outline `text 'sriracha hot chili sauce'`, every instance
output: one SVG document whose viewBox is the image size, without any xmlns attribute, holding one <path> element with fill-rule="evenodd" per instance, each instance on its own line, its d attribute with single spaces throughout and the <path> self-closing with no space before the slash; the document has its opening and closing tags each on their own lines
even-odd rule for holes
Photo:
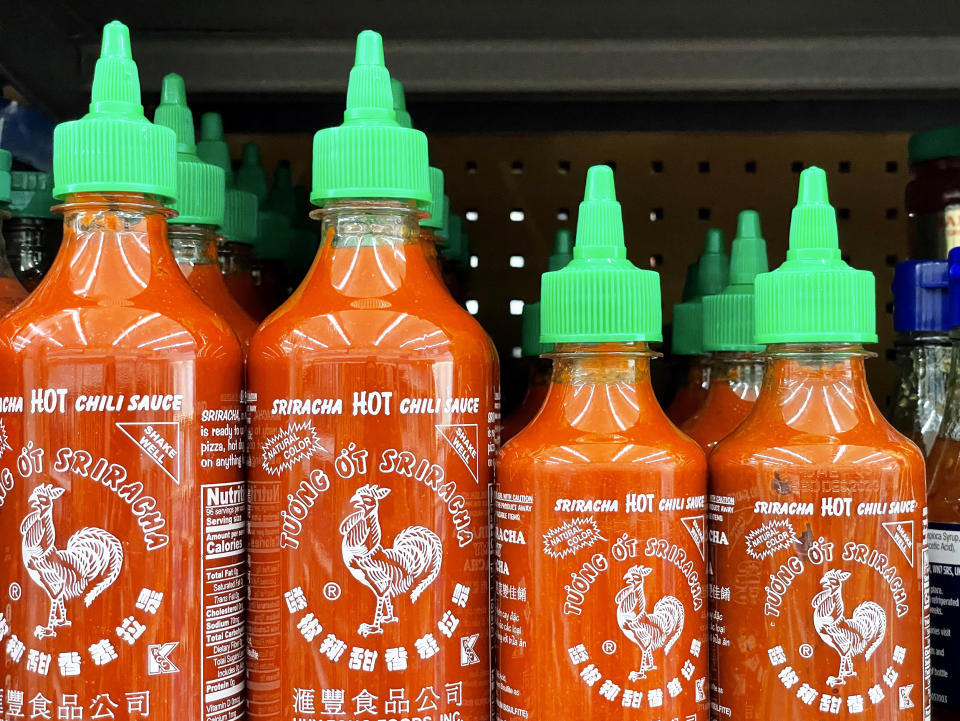
<svg viewBox="0 0 960 721">
<path fill-rule="evenodd" d="M 27 297 L 28 293 L 15 274 L 7 256 L 7 250 L 3 234 L 0 232 L 0 316 L 15 307 Z M 0 226 L 10 218 L 9 207 L 11 196 L 11 173 L 12 157 L 10 152 L 0 149 Z"/>
<path fill-rule="evenodd" d="M 48 270 L 59 247 L 62 235 L 62 221 L 50 210 L 55 203 L 52 196 L 53 174 L 34 171 L 12 171 L 11 176 L 10 212 L 12 217 L 3 225 L 7 246 L 7 255 L 15 274 L 28 292 L 34 289 Z"/>
<path fill-rule="evenodd" d="M 303 283 L 253 336 L 248 367 L 252 414 L 249 652 L 249 714 L 256 719 L 347 718 L 446 718 L 477 721 L 490 719 L 490 508 L 499 419 L 498 371 L 492 346 L 477 323 L 455 303 L 427 263 L 420 239 L 421 208 L 430 201 L 426 136 L 396 123 L 380 34 L 365 30 L 358 38 L 343 125 L 318 131 L 314 140 L 313 203 L 322 206 L 323 238 L 319 254 Z"/>
<path fill-rule="evenodd" d="M 221 115 L 214 113 L 204 113 L 201 118 L 200 138 L 196 145 L 199 159 L 224 169 L 225 179 L 224 220 L 220 230 L 218 254 L 222 275 L 231 295 L 252 318 L 259 321 L 266 317 L 267 311 L 256 284 L 253 245 L 257 234 L 258 202 L 255 194 L 236 188 L 228 145 L 225 141 Z"/>
<path fill-rule="evenodd" d="M 729 257 L 726 252 L 723 230 L 717 228 L 709 228 L 705 235 L 703 252 L 697 263 L 689 268 L 683 292 L 683 302 L 674 305 L 671 345 L 672 356 L 689 356 L 686 375 L 667 410 L 667 414 L 674 423 L 680 425 L 696 413 L 706 399 L 710 377 L 710 360 L 703 348 L 703 314 L 702 299 L 705 295 L 720 294 L 727 285 L 729 273 Z"/>
<path fill-rule="evenodd" d="M 755 277 L 755 342 L 768 346 L 764 384 L 751 414 L 710 453 L 710 551 L 711 719 L 808 721 L 837 718 L 871 721 L 913 721 L 929 718 L 929 596 L 924 465 L 919 449 L 891 427 L 877 409 L 866 383 L 862 343 L 875 342 L 875 291 L 872 273 L 852 269 L 840 258 L 835 211 L 828 200 L 825 172 L 812 166 L 801 173 L 798 204 L 793 211 L 787 260 L 775 271 Z"/>
<path fill-rule="evenodd" d="M 759 393 L 763 374 L 762 346 L 754 344 L 754 280 L 757 274 L 768 271 L 766 244 L 761 234 L 759 217 L 755 210 L 744 210 L 739 214 L 737 234 L 732 244 L 729 271 L 729 283 L 722 293 L 704 296 L 702 300 L 703 328 L 703 349 L 710 354 L 710 378 L 707 396 L 699 410 L 680 427 L 709 452 L 717 442 L 730 433 L 749 413 Z"/>
<path fill-rule="evenodd" d="M 955 640 L 960 634 L 960 490 L 960 368 L 960 247 L 949 252 L 949 269 L 948 324 L 953 326 L 951 336 L 953 361 L 948 374 L 946 401 L 943 410 L 943 418 L 928 458 L 929 545 L 931 592 L 931 699 L 933 707 L 933 718 L 937 721 L 954 721 L 960 718 L 960 689 L 956 686 L 960 673 L 960 657 Z"/>
<path fill-rule="evenodd" d="M 224 222 L 225 175 L 222 168 L 200 160 L 196 154 L 192 113 L 187 105 L 184 81 L 180 75 L 172 73 L 163 78 L 160 104 L 156 109 L 154 123 L 173 129 L 177 140 L 177 201 L 169 206 L 179 214 L 168 220 L 168 237 L 177 263 L 192 288 L 236 333 L 242 345 L 246 348 L 257 324 L 229 293 L 218 264 L 218 229 Z"/>
<path fill-rule="evenodd" d="M 552 372 L 552 361 L 545 354 L 551 353 L 552 345 L 540 343 L 541 327 L 540 320 L 541 306 L 538 302 L 524 304 L 521 319 L 521 351 L 528 364 L 528 380 L 525 394 L 520 404 L 503 423 L 501 442 L 505 443 L 528 425 L 540 410 L 546 397 Z M 558 229 L 554 234 L 553 251 L 548 259 L 548 271 L 556 271 L 566 266 L 571 261 L 574 236 L 570 229 Z"/>
<path fill-rule="evenodd" d="M 242 353 L 233 332 L 198 298 L 180 273 L 166 238 L 167 203 L 177 198 L 176 149 L 174 131 L 150 123 L 143 117 L 138 76 L 126 26 L 114 21 L 104 27 L 101 57 L 96 63 L 89 114 L 57 126 L 54 135 L 54 196 L 63 200 L 64 241 L 51 269 L 32 295 L 0 323 L 0 534 L 6 557 L 0 567 L 3 700 L 5 717 L 146 719 L 167 721 L 241 719 L 244 712 L 245 501 L 239 405 Z"/>
<path fill-rule="evenodd" d="M 498 465 L 496 544 L 497 717 L 500 721 L 571 719 L 685 719 L 705 721 L 708 712 L 705 475 L 704 452 L 670 422 L 656 402 L 650 379 L 648 343 L 662 340 L 659 275 L 635 267 L 627 260 L 620 205 L 616 200 L 612 170 L 603 164 L 588 169 L 585 198 L 580 207 L 574 258 L 564 269 L 543 275 L 541 302 L 542 340 L 553 344 L 553 374 L 545 404 L 534 420 L 503 448 Z"/>
</svg>

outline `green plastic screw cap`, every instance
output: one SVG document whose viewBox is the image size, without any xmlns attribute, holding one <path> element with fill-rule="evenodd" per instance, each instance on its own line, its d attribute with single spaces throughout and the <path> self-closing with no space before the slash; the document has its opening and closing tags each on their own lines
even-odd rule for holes
<svg viewBox="0 0 960 721">
<path fill-rule="evenodd" d="M 248 142 L 243 146 L 240 165 L 236 174 L 236 183 L 238 188 L 254 194 L 258 198 L 259 208 L 257 219 L 257 230 L 254 245 L 257 255 L 264 259 L 285 259 L 289 253 L 290 237 L 290 218 L 270 208 L 267 202 L 269 192 L 266 174 L 262 166 L 260 147 L 256 142 Z"/>
<path fill-rule="evenodd" d="M 54 197 L 62 199 L 69 193 L 86 192 L 131 192 L 155 195 L 167 201 L 175 200 L 177 184 L 176 143 L 173 131 L 149 122 L 143 114 L 137 65 L 132 59 L 129 29 L 117 20 L 104 26 L 101 53 L 95 68 L 89 111 L 82 119 L 60 123 L 54 130 L 53 155 L 55 185 L 53 191 Z"/>
<path fill-rule="evenodd" d="M 766 243 L 762 235 L 758 213 L 753 210 L 742 210 L 738 217 L 737 233 L 732 244 L 728 286 L 719 294 L 706 296 L 702 299 L 703 313 L 703 347 L 705 351 L 762 351 L 764 346 L 754 343 L 754 282 L 757 275 L 768 271 Z"/>
<path fill-rule="evenodd" d="M 373 198 L 413 200 L 422 208 L 431 200 L 428 173 L 428 150 L 426 136 L 420 131 L 403 127 L 397 122 L 389 73 L 384 62 L 382 37 L 374 31 L 365 30 L 357 38 L 355 65 L 350 74 L 343 125 L 319 130 L 314 137 L 313 154 L 313 188 L 310 201 L 319 206 L 338 199 Z"/>
<path fill-rule="evenodd" d="M 702 299 L 705 295 L 721 293 L 728 282 L 729 274 L 729 258 L 725 250 L 725 241 L 723 231 L 717 228 L 711 228 L 706 231 L 703 251 L 700 259 L 689 267 L 681 302 L 673 306 L 673 327 L 671 343 L 671 350 L 674 355 L 699 355 L 704 353 L 703 342 L 703 310 Z"/>
<path fill-rule="evenodd" d="M 792 213 L 787 260 L 774 271 L 757 275 L 755 282 L 755 342 L 761 344 L 786 343 L 876 343 L 875 279 L 872 273 L 852 268 L 841 259 L 835 210 L 829 203 L 826 176 L 821 168 L 809 167 L 800 174 L 798 202 Z"/>
<path fill-rule="evenodd" d="M 697 264 L 698 289 L 701 296 L 706 296 L 721 293 L 728 283 L 730 270 L 730 257 L 726 254 L 724 232 L 718 228 L 711 228 L 706 231 L 703 252 Z"/>
<path fill-rule="evenodd" d="M 444 194 L 444 176 L 442 171 L 438 168 L 430 166 L 428 170 L 431 194 L 431 201 L 423 208 L 430 215 L 419 222 L 421 226 L 433 228 L 437 231 L 441 230 L 446 224 L 445 212 L 449 210 L 448 200 Z"/>
<path fill-rule="evenodd" d="M 0 202 L 6 210 L 6 206 L 11 200 L 11 179 L 12 155 L 9 151 L 0 149 Z"/>
<path fill-rule="evenodd" d="M 34 171 L 13 171 L 11 175 L 10 212 L 13 217 L 51 219 L 57 217 L 51 212 L 51 207 L 56 204 L 52 194 L 53 180 L 52 174 Z M 0 174 L 0 186 L 4 182 Z"/>
<path fill-rule="evenodd" d="M 574 237 L 572 230 L 561 228 L 556 231 L 554 235 L 552 252 L 548 259 L 548 271 L 555 271 L 567 266 L 573 257 Z"/>
<path fill-rule="evenodd" d="M 413 126 L 411 117 L 406 108 L 405 91 L 402 82 L 395 78 L 391 78 L 391 88 L 393 100 L 393 107 L 396 117 L 397 122 L 404 128 L 412 128 Z"/>
<path fill-rule="evenodd" d="M 219 114 L 207 112 L 201 118 L 201 128 L 200 139 L 197 145 L 197 153 L 201 160 L 223 169 L 225 185 L 224 218 L 220 232 L 228 241 L 247 244 L 253 244 L 257 231 L 257 199 L 255 194 L 234 188 L 234 176 L 228 148 L 224 135 L 222 119 Z"/>
<path fill-rule="evenodd" d="M 540 343 L 541 325 L 541 306 L 540 301 L 524 305 L 521 318 L 521 348 L 523 356 L 539 356 L 552 351 L 552 344 Z M 573 259 L 574 235 L 569 229 L 559 229 L 555 232 L 552 252 L 548 260 L 548 272 L 562 269 Z"/>
<path fill-rule="evenodd" d="M 168 205 L 178 212 L 178 216 L 167 221 L 173 224 L 188 224 L 222 226 L 224 219 L 225 177 L 223 169 L 215 165 L 201 161 L 197 155 L 192 112 L 187 104 L 184 80 L 179 74 L 171 73 L 162 78 L 161 101 L 155 112 L 154 121 L 157 125 L 170 128 L 175 132 L 177 153 L 177 201 Z"/>
<path fill-rule="evenodd" d="M 449 233 L 442 243 L 438 243 L 438 249 L 442 258 L 461 270 L 469 267 L 469 239 L 467 233 L 463 231 L 463 221 L 461 215 L 450 213 L 447 231 Z"/>
<path fill-rule="evenodd" d="M 910 137 L 908 144 L 908 152 L 909 164 L 913 165 L 931 160 L 950 157 L 960 157 L 960 126 L 951 126 L 916 133 Z"/>
<path fill-rule="evenodd" d="M 564 269 L 544 273 L 541 282 L 541 343 L 661 341 L 662 337 L 659 275 L 653 271 L 639 269 L 627 260 L 621 207 L 616 198 L 613 172 L 606 164 L 588 168 L 584 201 L 580 204 L 573 258 Z"/>
</svg>

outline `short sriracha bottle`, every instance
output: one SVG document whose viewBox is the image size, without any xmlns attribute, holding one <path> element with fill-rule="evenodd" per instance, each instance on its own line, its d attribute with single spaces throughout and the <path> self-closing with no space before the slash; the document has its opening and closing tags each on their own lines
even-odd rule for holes
<svg viewBox="0 0 960 721">
<path fill-rule="evenodd" d="M 764 348 L 754 343 L 754 280 L 757 274 L 768 271 L 766 244 L 761 233 L 759 215 L 754 210 L 744 210 L 739 214 L 737 234 L 732 244 L 730 260 L 729 283 L 722 293 L 704 296 L 702 300 L 703 326 L 703 349 L 710 354 L 711 369 L 707 396 L 699 410 L 681 428 L 708 451 L 738 426 L 752 408 L 759 394 L 763 373 L 763 359 L 759 354 Z"/>
<path fill-rule="evenodd" d="M 792 212 L 787 259 L 778 269 L 755 278 L 755 341 L 766 346 L 767 365 L 761 393 L 749 416 L 709 455 L 711 718 L 715 721 L 818 721 L 835 718 L 875 721 L 917 721 L 930 718 L 927 517 L 923 458 L 918 448 L 883 419 L 866 384 L 863 344 L 876 342 L 875 282 L 871 273 L 851 268 L 840 257 L 835 209 L 829 204 L 825 171 L 811 166 L 800 174 L 798 203 Z"/>
<path fill-rule="evenodd" d="M 0 316 L 15 307 L 27 297 L 28 292 L 16 275 L 7 255 L 7 249 L 2 232 L 0 232 Z M 11 175 L 12 157 L 10 152 L 0 149 L 0 224 L 10 218 L 9 206 L 11 198 Z"/>
<path fill-rule="evenodd" d="M 542 409 L 535 419 L 503 448 L 498 464 L 495 558 L 496 563 L 497 717 L 500 721 L 572 719 L 638 720 L 657 719 L 707 720 L 706 460 L 702 450 L 670 422 L 654 396 L 649 369 L 649 343 L 661 341 L 661 303 L 658 273 L 637 268 L 627 260 L 620 204 L 616 200 L 612 170 L 603 164 L 588 169 L 585 196 L 580 208 L 572 261 L 564 268 L 542 276 L 541 301 L 542 342 L 554 344 L 552 380 Z"/>
<path fill-rule="evenodd" d="M 250 508 L 249 713 L 251 718 L 289 721 L 306 718 L 445 718 L 484 721 L 490 719 L 490 512 L 499 420 L 499 379 L 493 350 L 481 327 L 451 297 L 424 257 L 419 223 L 430 200 L 426 135 L 396 123 L 381 36 L 368 30 L 359 34 L 342 125 L 318 131 L 314 139 L 312 202 L 321 207 L 322 242 L 318 257 L 299 288 L 253 335 L 248 365 L 251 426 Z"/>
<path fill-rule="evenodd" d="M 64 221 L 63 244 L 50 270 L 28 299 L 0 322 L 0 542 L 8 555 L 0 570 L 5 715 L 12 717 L 149 719 L 153 721 L 243 719 L 245 673 L 244 610 L 246 593 L 245 502 L 240 414 L 241 349 L 232 331 L 199 299 L 181 275 L 167 240 L 168 204 L 177 198 L 176 141 L 173 130 L 147 122 L 140 104 L 140 87 L 127 27 L 115 21 L 105 26 L 88 115 L 56 126 L 53 143 L 54 189 Z"/>
<path fill-rule="evenodd" d="M 224 224 L 225 172 L 218 166 L 201 161 L 196 154 L 192 113 L 186 102 L 185 83 L 180 75 L 172 73 L 163 78 L 160 104 L 156 109 L 154 123 L 173 129 L 177 140 L 177 201 L 169 206 L 179 214 L 168 220 L 168 238 L 179 266 L 191 287 L 236 333 L 245 349 L 258 325 L 230 294 L 220 270 L 218 259 L 218 228 Z"/>
</svg>

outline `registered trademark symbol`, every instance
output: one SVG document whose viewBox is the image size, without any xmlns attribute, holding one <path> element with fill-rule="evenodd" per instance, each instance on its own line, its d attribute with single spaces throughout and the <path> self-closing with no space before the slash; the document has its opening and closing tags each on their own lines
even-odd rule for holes
<svg viewBox="0 0 960 721">
<path fill-rule="evenodd" d="M 804 643 L 799 648 L 799 653 L 802 658 L 808 659 L 812 657 L 814 652 L 813 648 L 810 644 Z"/>
<path fill-rule="evenodd" d="M 22 594 L 22 589 L 18 583 L 15 582 L 10 584 L 8 593 L 11 600 L 16 601 L 20 599 Z"/>
<path fill-rule="evenodd" d="M 331 601 L 336 600 L 341 596 L 341 588 L 336 582 L 328 582 L 323 589 L 323 594 L 326 599 Z"/>
<path fill-rule="evenodd" d="M 606 640 L 602 645 L 602 649 L 605 654 L 610 655 L 616 652 L 617 648 L 617 643 L 611 640 Z"/>
</svg>

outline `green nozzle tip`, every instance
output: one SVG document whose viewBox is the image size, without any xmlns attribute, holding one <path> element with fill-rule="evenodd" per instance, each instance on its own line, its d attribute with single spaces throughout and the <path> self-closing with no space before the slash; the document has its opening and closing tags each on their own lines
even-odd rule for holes
<svg viewBox="0 0 960 721">
<path fill-rule="evenodd" d="M 698 273 L 698 263 L 695 262 L 688 265 L 685 281 L 682 292 L 682 302 L 690 301 L 699 296 Z"/>
<path fill-rule="evenodd" d="M 652 271 L 639 269 L 627 260 L 620 204 L 616 200 L 613 172 L 608 166 L 594 166 L 588 170 L 583 201 L 580 205 L 573 258 L 563 269 L 546 272 L 542 277 L 541 320 L 541 343 L 574 342 L 624 342 L 661 340 L 661 317 L 659 275 Z"/>
<path fill-rule="evenodd" d="M 261 155 L 259 145 L 254 142 L 248 142 L 243 146 L 240 166 L 237 170 L 235 180 L 237 188 L 254 193 L 262 206 L 268 195 L 267 178 L 261 163 Z"/>
<path fill-rule="evenodd" d="M 569 263 L 573 256 L 574 236 L 571 230 L 565 229 L 559 229 L 555 232 L 553 244 L 553 250 L 548 260 L 548 271 L 558 270 L 564 267 Z"/>
<path fill-rule="evenodd" d="M 129 29 L 120 21 L 112 21 L 103 28 L 101 54 L 96 64 L 91 92 L 90 112 L 101 112 L 107 109 L 100 106 L 104 103 L 116 104 L 108 112 L 134 114 L 139 110 L 142 114 L 138 69 L 132 57 Z M 123 109 L 123 105 L 130 106 Z"/>
<path fill-rule="evenodd" d="M 196 150 L 192 113 L 187 105 L 185 85 L 182 77 L 174 72 L 163 77 L 161 93 L 161 102 L 155 111 L 154 120 L 155 124 L 171 128 L 176 135 L 178 153 L 184 153 L 195 154 Z"/>
<path fill-rule="evenodd" d="M 810 166 L 800 174 L 797 205 L 792 211 L 787 259 L 778 269 L 756 276 L 755 304 L 756 342 L 766 344 L 777 343 L 876 343 L 875 281 L 872 273 L 851 268 L 842 260 L 839 248 L 836 214 L 829 202 L 826 175 L 822 169 Z"/>
<path fill-rule="evenodd" d="M 406 108 L 405 93 L 403 84 L 395 78 L 391 78 L 391 87 L 393 99 L 393 107 L 397 121 L 402 127 L 409 128 L 413 128 L 411 116 Z"/>
<path fill-rule="evenodd" d="M 729 283 L 724 293 L 737 286 L 750 284 L 751 288 L 757 274 L 768 272 L 768 264 L 766 242 L 762 235 L 759 214 L 754 210 L 747 209 L 740 212 L 738 217 L 737 234 L 732 244 L 730 264 Z"/>
<path fill-rule="evenodd" d="M 161 104 L 186 105 L 186 93 L 184 79 L 178 73 L 169 73 L 162 79 L 161 98 Z"/>
<path fill-rule="evenodd" d="M 723 230 L 716 228 L 711 228 L 706 231 L 703 252 L 698 262 L 698 289 L 701 296 L 713 295 L 722 292 L 729 280 L 730 260 L 725 248 L 725 240 Z"/>
<path fill-rule="evenodd" d="M 257 167 L 261 167 L 261 157 L 260 148 L 258 144 L 254 142 L 249 142 L 244 145 L 242 149 L 241 164 L 246 166 Z"/>
<path fill-rule="evenodd" d="M 714 253 L 725 253 L 725 238 L 722 229 L 716 228 L 711 228 L 706 231 L 703 254 Z"/>
<path fill-rule="evenodd" d="M 747 209 L 740 212 L 738 216 L 737 229 L 736 237 L 734 242 L 735 244 L 737 239 L 750 238 L 762 238 L 759 214 L 756 211 Z"/>
<path fill-rule="evenodd" d="M 102 37 L 101 52 L 100 57 L 105 58 L 109 57 L 127 59 L 132 59 L 132 53 L 129 30 L 127 26 L 118 20 L 114 20 L 104 26 Z"/>
<path fill-rule="evenodd" d="M 442 230 L 446 222 L 444 213 L 449 209 L 444 203 L 444 176 L 442 171 L 435 167 L 429 167 L 428 172 L 430 185 L 431 201 L 424 209 L 430 215 L 419 222 L 421 226 L 433 228 L 435 233 Z"/>
<path fill-rule="evenodd" d="M 382 37 L 378 32 L 371 30 L 364 30 L 357 37 L 355 56 L 355 65 L 360 66 L 365 65 L 384 66 L 385 62 Z"/>
<path fill-rule="evenodd" d="M 222 117 L 219 113 L 213 112 L 207 112 L 202 115 L 200 136 L 201 140 L 215 141 L 224 139 L 224 134 Z"/>
<path fill-rule="evenodd" d="M 365 30 L 358 35 L 356 47 L 355 63 L 350 73 L 344 117 L 344 125 L 358 124 L 365 125 L 371 122 L 384 123 L 397 123 L 394 109 L 394 94 L 389 73 L 385 65 L 382 36 L 373 30 Z"/>
</svg>

